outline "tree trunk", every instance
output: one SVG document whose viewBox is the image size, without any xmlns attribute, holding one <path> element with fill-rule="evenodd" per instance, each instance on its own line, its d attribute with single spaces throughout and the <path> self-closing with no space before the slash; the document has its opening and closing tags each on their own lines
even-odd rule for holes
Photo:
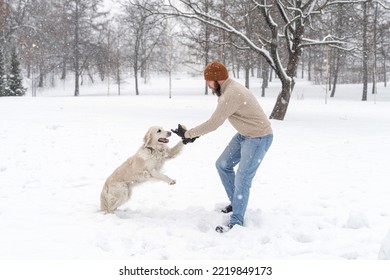
<svg viewBox="0 0 390 280">
<path fill-rule="evenodd" d="M 121 93 L 121 75 L 120 68 L 121 64 L 120 53 L 120 47 L 119 49 L 120 43 L 120 36 L 118 35 L 117 49 L 116 54 L 116 75 L 117 87 L 118 95 L 122 94 Z"/>
<path fill-rule="evenodd" d="M 311 74 L 312 67 L 312 63 L 311 52 L 311 48 L 309 48 L 308 53 L 308 81 L 312 81 L 312 75 L 311 77 L 312 73 Z"/>
<path fill-rule="evenodd" d="M 331 53 L 335 54 L 334 55 L 333 59 L 334 63 L 333 80 L 333 84 L 331 88 L 331 92 L 330 96 L 332 99 L 335 95 L 336 88 L 338 80 L 341 62 L 341 51 L 338 49 L 334 49 Z M 343 23 L 343 19 L 346 15 L 342 12 L 340 12 L 336 14 L 337 18 L 336 27 L 336 33 L 338 37 L 342 37 Z M 343 11 L 342 6 L 341 4 L 338 4 L 338 9 L 339 11 Z"/>
<path fill-rule="evenodd" d="M 264 97 L 265 97 L 265 90 L 268 86 L 268 84 L 269 68 L 270 68 L 268 64 L 266 63 L 262 63 L 262 91 L 261 96 Z"/>
<path fill-rule="evenodd" d="M 135 63 L 134 70 L 135 86 L 135 92 L 138 97 L 139 94 L 138 78 L 138 67 L 137 63 Z"/>
<path fill-rule="evenodd" d="M 80 74 L 79 61 L 79 17 L 78 3 L 79 4 L 78 0 L 74 3 L 76 4 L 75 11 L 75 40 L 74 53 L 75 81 L 75 87 L 74 96 L 79 96 L 79 78 Z"/>
<path fill-rule="evenodd" d="M 250 67 L 247 65 L 245 65 L 245 85 L 249 90 L 250 84 Z"/>
<path fill-rule="evenodd" d="M 210 43 L 210 29 L 209 25 L 205 24 L 205 46 L 204 51 L 205 57 L 204 55 L 205 63 L 205 67 L 208 65 L 209 61 Z M 207 95 L 208 95 L 208 86 L 206 81 L 205 84 L 205 90 L 204 94 Z M 209 4 L 208 6 L 206 2 L 206 4 L 205 9 L 207 13 L 209 10 Z"/>
<path fill-rule="evenodd" d="M 135 93 L 138 97 L 139 93 L 138 80 L 138 75 L 139 67 L 138 63 L 140 55 L 140 40 L 141 40 L 138 35 L 136 38 L 134 50 L 134 58 L 133 56 L 134 62 L 133 67 L 135 83 Z"/>
<path fill-rule="evenodd" d="M 209 34 L 208 27 L 206 24 L 205 29 L 206 27 L 205 36 L 206 34 L 205 48 L 205 63 L 205 67 L 208 65 L 209 61 Z M 205 88 L 204 95 L 208 95 L 208 85 L 206 80 L 205 82 Z"/>
<path fill-rule="evenodd" d="M 340 57 L 339 50 L 336 50 L 336 56 L 334 60 L 335 60 L 333 82 L 332 88 L 330 96 L 332 99 L 335 95 L 336 87 L 338 79 L 339 72 L 340 66 Z"/>
<path fill-rule="evenodd" d="M 365 2 L 361 5 L 363 5 L 363 86 L 362 101 L 367 101 L 368 81 L 368 41 L 367 37 L 368 21 L 368 10 L 367 12 L 368 6 L 367 8 L 368 3 Z"/>
<path fill-rule="evenodd" d="M 377 21 L 378 11 L 378 4 L 376 4 L 375 9 L 374 17 L 374 21 L 373 42 L 373 53 L 374 59 L 373 64 L 372 83 L 372 94 L 376 94 L 377 92 L 377 48 L 377 32 L 378 32 L 377 28 L 377 24 L 378 20 Z"/>
<path fill-rule="evenodd" d="M 62 62 L 61 65 L 61 78 L 59 79 L 64 80 L 66 79 L 66 58 L 64 57 Z"/>
<path fill-rule="evenodd" d="M 39 88 L 43 88 L 44 82 L 44 76 L 46 76 L 42 73 L 41 68 L 40 66 L 39 69 L 39 79 L 38 86 Z"/>
<path fill-rule="evenodd" d="M 286 79 L 282 80 L 282 88 L 281 92 L 278 97 L 276 103 L 270 116 L 270 119 L 283 120 L 286 114 L 288 107 L 293 87 L 293 81 L 289 79 Z"/>
<path fill-rule="evenodd" d="M 387 74 L 386 70 L 387 71 L 386 65 L 386 61 L 385 58 L 383 64 L 382 68 L 383 66 L 384 83 L 384 87 L 387 87 L 387 81 L 386 72 Z"/>
<path fill-rule="evenodd" d="M 386 62 L 388 58 L 388 55 L 386 50 L 385 49 L 385 44 L 386 46 L 385 40 L 383 34 L 378 37 L 381 38 L 381 54 L 383 58 L 382 63 L 382 71 L 383 75 L 384 87 L 388 86 L 387 85 L 387 71 Z M 382 30 L 381 33 L 383 32 Z"/>
</svg>

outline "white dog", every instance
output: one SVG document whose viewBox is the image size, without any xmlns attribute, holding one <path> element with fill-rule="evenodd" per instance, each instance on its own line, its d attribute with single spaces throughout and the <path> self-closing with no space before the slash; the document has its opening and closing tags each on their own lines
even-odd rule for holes
<svg viewBox="0 0 390 280">
<path fill-rule="evenodd" d="M 167 144 L 169 142 L 168 138 L 171 136 L 171 132 L 163 130 L 161 127 L 155 126 L 150 128 L 144 137 L 144 143 L 133 156 L 129 158 L 108 177 L 101 193 L 101 210 L 107 213 L 113 213 L 117 208 L 125 203 L 130 199 L 133 187 L 151 178 L 161 180 L 172 186 L 176 181 L 161 173 L 160 170 L 166 159 L 172 158 L 180 153 L 184 145 L 181 141 L 172 148 L 169 148 Z"/>
</svg>

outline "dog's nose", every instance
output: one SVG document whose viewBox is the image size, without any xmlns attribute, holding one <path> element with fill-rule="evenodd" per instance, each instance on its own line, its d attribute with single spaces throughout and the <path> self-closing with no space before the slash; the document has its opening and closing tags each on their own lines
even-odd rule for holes
<svg viewBox="0 0 390 280">
<path fill-rule="evenodd" d="M 169 131 L 167 132 L 168 136 L 171 136 L 172 133 Z"/>
</svg>

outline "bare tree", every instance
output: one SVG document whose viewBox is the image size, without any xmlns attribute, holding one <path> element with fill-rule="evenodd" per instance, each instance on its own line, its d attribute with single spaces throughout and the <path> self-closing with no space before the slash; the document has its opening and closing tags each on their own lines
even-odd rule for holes
<svg viewBox="0 0 390 280">
<path fill-rule="evenodd" d="M 36 79 L 37 81 L 38 87 L 43 87 L 45 78 L 48 73 L 57 69 L 60 63 L 60 59 L 58 53 L 60 46 L 59 34 L 62 34 L 62 29 L 56 16 L 56 7 L 54 2 L 43 0 L 37 0 L 29 6 L 27 14 L 28 22 L 30 28 L 26 29 L 18 38 L 21 54 L 24 55 L 28 71 L 28 77 L 33 78 L 33 88 L 35 85 Z"/>
<path fill-rule="evenodd" d="M 295 83 L 294 79 L 296 76 L 301 54 L 303 48 L 316 45 L 326 45 L 339 46 L 343 42 L 328 34 L 322 38 L 305 38 L 305 29 L 310 26 L 315 16 L 318 15 L 330 6 L 339 3 L 348 4 L 356 1 L 329 1 L 323 0 L 293 1 L 281 0 L 275 1 L 259 0 L 248 0 L 236 2 L 236 6 L 244 3 L 250 6 L 249 10 L 256 11 L 266 23 L 267 29 L 260 33 L 252 34 L 245 34 L 240 27 L 236 25 L 237 21 L 244 20 L 243 15 L 236 14 L 232 10 L 227 18 L 221 18 L 216 10 L 206 12 L 198 5 L 192 1 L 186 0 L 179 0 L 174 2 L 169 0 L 167 5 L 160 6 L 158 10 L 151 6 L 145 6 L 149 12 L 184 17 L 200 21 L 213 27 L 220 29 L 241 39 L 242 49 L 252 50 L 264 57 L 264 58 L 281 81 L 282 88 L 270 117 L 272 119 L 283 120 L 287 111 L 292 91 Z"/>
<path fill-rule="evenodd" d="M 25 31 L 32 28 L 27 23 L 27 16 L 28 10 L 31 4 L 29 0 L 0 0 L 0 43 L 3 50 L 3 54 L 7 57 L 9 57 L 13 49 L 17 47 L 18 41 Z"/>
<path fill-rule="evenodd" d="M 111 72 L 116 84 L 117 84 L 117 89 L 118 95 L 121 95 L 121 86 L 123 79 L 122 75 L 122 71 L 125 65 L 124 60 L 125 62 L 125 57 L 123 53 L 124 44 L 124 40 L 122 39 L 124 35 L 121 29 L 120 20 L 115 20 L 115 26 L 113 29 L 112 49 L 112 59 L 110 64 Z"/>
<path fill-rule="evenodd" d="M 347 12 L 348 8 L 341 4 L 337 4 L 332 9 L 332 17 L 330 17 L 330 22 L 325 23 L 325 27 L 329 28 L 329 26 L 332 26 L 332 30 L 334 30 L 334 34 L 339 38 L 347 38 L 349 32 L 350 36 L 354 36 L 351 31 L 352 28 L 348 24 L 350 16 Z M 329 89 L 331 90 L 330 97 L 335 97 L 336 89 L 342 65 L 345 60 L 346 52 L 338 48 L 334 48 L 336 49 L 329 50 L 330 57 L 329 78 Z"/>
<path fill-rule="evenodd" d="M 184 28 L 182 37 L 189 39 L 183 44 L 190 50 L 191 54 L 188 58 L 195 57 L 197 63 L 200 63 L 204 68 L 212 60 L 220 59 L 221 61 L 225 61 L 225 45 L 221 43 L 221 49 L 219 49 L 219 46 L 213 48 L 216 44 L 217 39 L 219 35 L 220 30 L 214 28 L 206 23 L 193 21 L 181 17 L 181 22 Z M 211 6 L 213 6 L 215 1 L 211 0 L 202 0 L 197 3 L 201 9 L 207 13 L 216 8 Z M 209 91 L 208 87 L 205 81 L 204 94 L 208 95 Z M 191 59 L 187 59 L 186 64 L 195 64 L 189 60 Z M 222 15 L 224 13 L 224 9 L 223 5 L 220 9 Z M 222 32 L 222 38 L 225 34 L 225 32 Z"/>
<path fill-rule="evenodd" d="M 73 70 L 75 74 L 75 83 L 74 96 L 78 96 L 80 93 L 80 78 L 84 72 L 88 69 L 91 59 L 97 51 L 100 40 L 99 35 L 101 32 L 104 24 L 103 19 L 105 13 L 99 11 L 99 7 L 103 0 L 64 0 L 63 3 L 67 8 L 65 11 L 70 19 L 71 28 L 73 32 L 69 40 L 73 48 L 71 54 L 73 61 Z"/>
<path fill-rule="evenodd" d="M 159 63 L 160 67 L 159 68 L 168 73 L 169 87 L 169 98 L 172 98 L 172 76 L 174 72 L 178 66 L 180 60 L 180 56 L 183 55 L 180 51 L 180 46 L 179 33 L 176 24 L 171 22 L 168 18 L 166 25 L 166 30 L 165 28 L 163 39 L 161 43 L 157 48 L 160 54 Z"/>
<path fill-rule="evenodd" d="M 385 88 L 387 83 L 386 78 L 386 62 L 389 58 L 390 37 L 389 28 L 390 26 L 389 11 L 385 9 L 381 9 L 382 7 L 376 2 L 374 2 L 373 27 L 373 37 L 372 41 L 373 51 L 373 69 L 372 78 L 373 82 L 372 93 L 375 94 L 377 93 L 377 82 L 380 81 L 381 75 Z M 382 69 L 377 65 L 382 63 Z"/>
<path fill-rule="evenodd" d="M 152 16 L 139 8 L 147 4 L 154 5 L 154 2 L 143 0 L 136 0 L 134 1 L 129 1 L 123 4 L 124 11 L 122 16 L 124 24 L 126 25 L 126 29 L 128 36 L 128 43 L 130 55 L 130 62 L 132 66 L 134 74 L 136 95 L 139 95 L 139 80 L 138 82 L 139 75 L 142 77 L 146 77 L 147 62 L 148 64 L 155 48 L 161 41 L 161 37 L 164 32 L 164 22 L 157 16 Z"/>
</svg>

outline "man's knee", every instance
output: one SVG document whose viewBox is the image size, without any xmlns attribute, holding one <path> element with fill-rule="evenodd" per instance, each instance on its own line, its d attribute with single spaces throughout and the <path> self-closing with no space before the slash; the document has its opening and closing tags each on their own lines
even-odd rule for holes
<svg viewBox="0 0 390 280">
<path fill-rule="evenodd" d="M 223 169 L 223 161 L 219 159 L 215 162 L 215 167 L 219 170 Z"/>
<path fill-rule="evenodd" d="M 220 159 L 222 158 L 218 159 L 215 163 L 216 168 L 219 170 L 228 170 L 232 169 L 232 165 L 228 163 L 229 162 L 224 159 Z"/>
</svg>

